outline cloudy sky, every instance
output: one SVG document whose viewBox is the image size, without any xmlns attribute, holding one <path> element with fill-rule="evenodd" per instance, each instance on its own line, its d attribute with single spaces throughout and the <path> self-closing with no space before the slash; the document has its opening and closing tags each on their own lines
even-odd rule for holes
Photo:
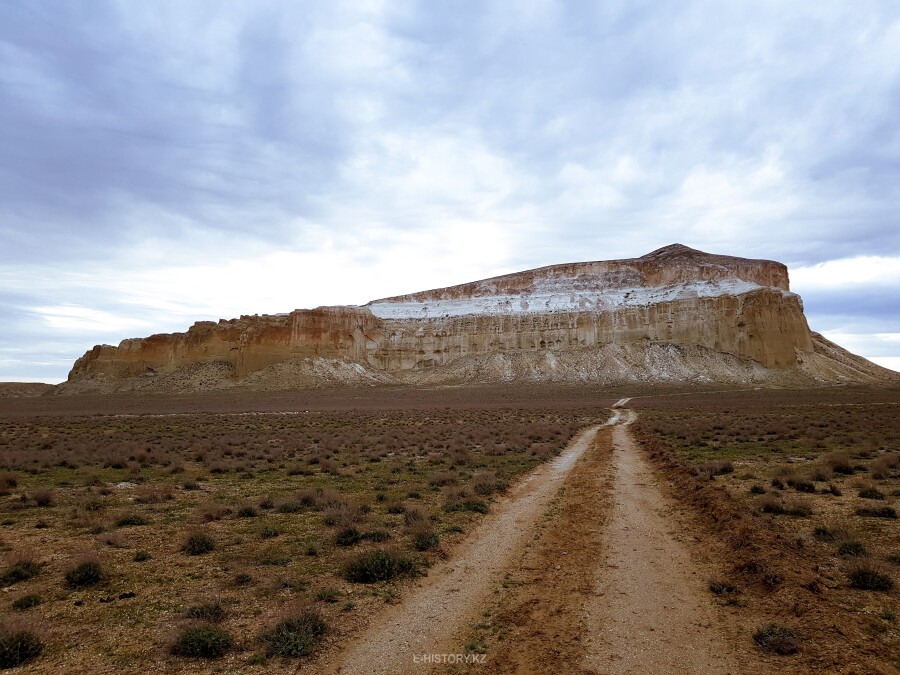
<svg viewBox="0 0 900 675">
<path fill-rule="evenodd" d="M 900 6 L 894 0 L 738 1 L 397 1 L 293 2 L 15 0 L 0 5 L 0 380 L 58 381 L 91 345 L 187 328 L 193 321 L 359 302 L 553 263 L 638 256 L 675 241 L 716 253 L 778 259 L 791 267 L 792 288 L 803 296 L 811 328 L 882 364 L 900 368 Z"/>
</svg>

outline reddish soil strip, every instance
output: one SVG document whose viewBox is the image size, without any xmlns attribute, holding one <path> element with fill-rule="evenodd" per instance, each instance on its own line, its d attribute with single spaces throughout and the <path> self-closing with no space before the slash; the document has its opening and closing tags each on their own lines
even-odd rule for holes
<svg viewBox="0 0 900 675">
<path fill-rule="evenodd" d="M 592 443 L 599 427 L 593 427 L 581 433 L 556 460 L 537 469 L 513 489 L 508 497 L 494 505 L 491 513 L 472 534 L 454 559 L 431 570 L 428 577 L 400 603 L 376 617 L 370 628 L 331 662 L 320 666 L 324 672 L 377 674 L 421 673 L 429 668 L 422 663 L 422 655 L 457 653 L 461 650 L 453 635 L 465 629 L 490 593 L 500 582 L 504 572 L 517 557 L 536 524 L 579 458 Z"/>
<path fill-rule="evenodd" d="M 602 555 L 596 568 L 595 594 L 585 605 L 589 646 L 583 663 L 587 672 L 606 673 L 689 672 L 694 673 L 736 673 L 737 658 L 718 629 L 716 611 L 709 599 L 705 579 L 693 563 L 686 548 L 676 537 L 677 519 L 673 519 L 671 505 L 657 486 L 655 476 L 629 435 L 627 426 L 636 416 L 627 410 L 625 423 L 613 429 L 612 484 L 612 504 L 603 538 Z"/>
</svg>

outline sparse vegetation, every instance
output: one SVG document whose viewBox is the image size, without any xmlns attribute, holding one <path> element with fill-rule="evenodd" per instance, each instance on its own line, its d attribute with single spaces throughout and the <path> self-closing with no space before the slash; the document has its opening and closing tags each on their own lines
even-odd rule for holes
<svg viewBox="0 0 900 675">
<path fill-rule="evenodd" d="M 18 598 L 12 603 L 12 607 L 17 610 L 23 611 L 37 606 L 42 603 L 40 597 L 34 594 L 28 594 Z"/>
<path fill-rule="evenodd" d="M 201 532 L 196 532 L 189 535 L 182 546 L 182 550 L 189 555 L 201 555 L 209 553 L 216 549 L 216 544 L 214 539 L 210 536 Z"/>
<path fill-rule="evenodd" d="M 269 656 L 301 657 L 311 654 L 327 631 L 327 625 L 320 613 L 313 609 L 305 608 L 293 615 L 281 620 L 270 630 L 264 633 L 260 638 L 266 646 Z"/>
<path fill-rule="evenodd" d="M 799 652 L 799 640 L 796 631 L 788 627 L 773 623 L 771 623 L 757 630 L 753 635 L 754 642 L 765 650 L 781 655 L 790 655 Z"/>
<path fill-rule="evenodd" d="M 186 612 L 186 617 L 213 623 L 218 623 L 224 620 L 226 614 L 226 610 L 221 600 L 215 600 L 190 607 Z"/>
<path fill-rule="evenodd" d="M 852 588 L 864 590 L 887 591 L 891 590 L 894 586 L 893 581 L 889 575 L 885 573 L 880 566 L 868 559 L 864 558 L 852 564 L 848 569 L 847 574 Z"/>
<path fill-rule="evenodd" d="M 233 644 L 233 639 L 227 631 L 217 626 L 211 625 L 198 625 L 188 627 L 181 631 L 169 650 L 175 656 L 211 659 L 222 657 Z"/>
<path fill-rule="evenodd" d="M 5 623 L 0 625 L 0 668 L 11 668 L 28 663 L 41 655 L 44 650 L 44 643 L 34 631 L 16 624 Z"/>
<path fill-rule="evenodd" d="M 412 558 L 392 550 L 380 549 L 358 554 L 349 561 L 345 567 L 344 575 L 347 580 L 356 583 L 370 583 L 390 580 L 403 575 L 413 574 L 417 569 L 416 561 Z"/>
<path fill-rule="evenodd" d="M 90 554 L 82 555 L 66 572 L 65 577 L 66 583 L 73 588 L 80 588 L 95 585 L 101 583 L 105 577 L 103 567 L 99 560 Z"/>
</svg>

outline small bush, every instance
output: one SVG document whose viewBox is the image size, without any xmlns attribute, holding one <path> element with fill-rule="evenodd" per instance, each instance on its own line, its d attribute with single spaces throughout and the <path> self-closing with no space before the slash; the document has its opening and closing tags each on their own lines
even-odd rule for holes
<svg viewBox="0 0 900 675">
<path fill-rule="evenodd" d="M 854 540 L 847 540 L 840 543 L 838 547 L 838 554 L 844 556 L 853 556 L 858 557 L 866 555 L 866 550 L 864 546 L 861 542 Z"/>
<path fill-rule="evenodd" d="M 846 475 L 850 475 L 854 473 L 854 469 L 850 462 L 849 456 L 844 452 L 836 452 L 826 455 L 824 459 L 826 463 L 831 469 L 835 473 Z"/>
<path fill-rule="evenodd" d="M 0 491 L 8 491 L 17 487 L 18 483 L 17 477 L 14 473 L 5 471 L 6 472 L 0 472 Z"/>
<path fill-rule="evenodd" d="M 54 495 L 51 489 L 42 488 L 32 492 L 31 497 L 37 506 L 42 507 L 47 507 L 52 506 L 54 499 Z"/>
<path fill-rule="evenodd" d="M 698 468 L 701 473 L 705 474 L 711 478 L 715 476 L 729 474 L 734 472 L 734 465 L 729 461 L 711 461 L 700 465 Z"/>
<path fill-rule="evenodd" d="M 436 549 L 439 545 L 439 535 L 431 524 L 426 521 L 420 521 L 412 526 L 410 530 L 414 547 L 418 551 L 424 551 L 432 549 Z"/>
<path fill-rule="evenodd" d="M 799 517 L 808 517 L 812 514 L 812 510 L 810 506 L 802 501 L 790 500 L 784 505 L 784 514 Z"/>
<path fill-rule="evenodd" d="M 415 573 L 417 566 L 413 559 L 392 551 L 382 549 L 363 553 L 356 556 L 345 566 L 344 575 L 347 580 L 356 583 L 371 583 L 390 580 L 403 575 Z"/>
<path fill-rule="evenodd" d="M 317 593 L 316 598 L 319 601 L 333 604 L 337 602 L 340 594 L 338 590 L 333 588 L 327 588 L 321 590 Z"/>
<path fill-rule="evenodd" d="M 390 539 L 390 533 L 383 529 L 374 529 L 376 530 L 367 531 L 362 533 L 362 538 L 370 541 L 377 542 L 382 542 L 386 541 Z"/>
<path fill-rule="evenodd" d="M 65 573 L 65 579 L 68 585 L 73 588 L 80 588 L 97 584 L 103 581 L 105 576 L 101 563 L 95 558 L 91 556 L 84 556 Z"/>
<path fill-rule="evenodd" d="M 431 474 L 428 479 L 429 485 L 441 487 L 454 484 L 458 481 L 456 477 L 452 472 L 442 472 L 440 473 Z"/>
<path fill-rule="evenodd" d="M 0 628 L 0 668 L 12 668 L 32 661 L 43 653 L 44 647 L 42 640 L 36 633 L 28 629 L 13 625 L 5 625 Z"/>
<path fill-rule="evenodd" d="M 739 588 L 727 581 L 719 579 L 717 579 L 710 582 L 709 586 L 709 590 L 716 595 L 734 594 L 738 594 L 741 592 Z"/>
<path fill-rule="evenodd" d="M 498 490 L 500 486 L 499 482 L 494 471 L 489 472 L 482 472 L 474 475 L 471 486 L 475 494 L 482 496 L 487 496 L 492 494 Z"/>
<path fill-rule="evenodd" d="M 173 655 L 186 657 L 201 658 L 217 658 L 222 656 L 231 646 L 233 642 L 231 635 L 220 627 L 208 625 L 192 626 L 184 629 L 173 644 L 170 650 Z"/>
<path fill-rule="evenodd" d="M 19 553 L 10 557 L 9 562 L 9 566 L 0 577 L 0 584 L 5 586 L 10 585 L 33 578 L 40 573 L 41 566 L 35 557 L 28 553 Z"/>
<path fill-rule="evenodd" d="M 220 600 L 217 599 L 210 602 L 197 605 L 190 607 L 186 612 L 186 617 L 213 623 L 218 623 L 224 620 L 226 613 L 225 607 Z"/>
<path fill-rule="evenodd" d="M 143 550 L 139 550 L 135 552 L 133 559 L 136 562 L 143 562 L 151 559 L 151 555 L 147 551 Z"/>
<path fill-rule="evenodd" d="M 897 512 L 893 507 L 887 506 L 882 507 L 863 507 L 856 510 L 857 515 L 865 517 L 874 517 L 892 519 L 897 519 Z"/>
<path fill-rule="evenodd" d="M 871 466 L 872 476 L 877 479 L 884 479 L 889 477 L 891 473 L 900 469 L 900 452 L 891 452 L 880 457 L 873 462 Z"/>
<path fill-rule="evenodd" d="M 241 518 L 252 518 L 257 516 L 257 511 L 255 507 L 251 505 L 246 505 L 238 509 L 237 516 Z"/>
<path fill-rule="evenodd" d="M 148 524 L 148 520 L 142 516 L 135 514 L 129 514 L 120 518 L 116 523 L 117 527 L 138 526 L 142 526 Z"/>
<path fill-rule="evenodd" d="M 28 594 L 17 599 L 12 603 L 12 607 L 17 610 L 21 611 L 32 608 L 42 603 L 40 597 L 34 594 Z"/>
<path fill-rule="evenodd" d="M 357 528 L 353 527 L 346 527 L 339 531 L 335 538 L 335 542 L 338 546 L 347 547 L 352 546 L 358 543 L 362 540 L 363 536 Z"/>
<path fill-rule="evenodd" d="M 771 495 L 767 495 L 759 500 L 759 510 L 764 513 L 777 514 L 784 514 L 785 509 L 782 501 L 776 497 Z"/>
<path fill-rule="evenodd" d="M 759 495 L 767 493 L 766 492 L 765 488 L 760 485 L 756 484 L 752 486 L 749 490 L 751 494 Z"/>
<path fill-rule="evenodd" d="M 848 569 L 847 574 L 852 588 L 864 590 L 886 591 L 890 591 L 894 586 L 893 580 L 878 565 L 871 561 L 864 559 L 854 564 Z"/>
<path fill-rule="evenodd" d="M 308 608 L 301 611 L 295 616 L 283 619 L 270 630 L 262 635 L 260 639 L 267 646 L 267 650 L 270 656 L 300 657 L 311 654 L 327 631 L 327 625 L 318 612 Z"/>
<path fill-rule="evenodd" d="M 798 637 L 795 631 L 788 627 L 782 626 L 772 623 L 760 629 L 754 633 L 753 638 L 754 642 L 765 650 L 781 655 L 789 655 L 797 653 L 799 650 Z"/>
<path fill-rule="evenodd" d="M 215 541 L 210 536 L 203 533 L 192 533 L 187 539 L 182 547 L 182 551 L 190 555 L 202 555 L 213 551 L 216 547 Z"/>
<path fill-rule="evenodd" d="M 265 526 L 260 532 L 260 537 L 264 539 L 269 539 L 277 537 L 280 535 L 280 531 L 276 528 L 272 526 Z"/>
<path fill-rule="evenodd" d="M 813 533 L 814 538 L 820 541 L 827 542 L 832 542 L 837 540 L 838 534 L 833 528 L 826 526 L 818 526 L 814 528 Z"/>
<path fill-rule="evenodd" d="M 417 506 L 413 506 L 405 510 L 404 515 L 404 522 L 408 527 L 418 522 L 427 522 L 427 516 L 424 510 Z"/>
<path fill-rule="evenodd" d="M 787 481 L 789 486 L 793 487 L 797 492 L 811 493 L 815 493 L 815 486 L 813 482 L 809 480 L 800 478 L 792 478 Z"/>
<path fill-rule="evenodd" d="M 866 499 L 881 500 L 885 498 L 885 495 L 874 486 L 868 485 L 860 488 L 858 492 L 858 497 Z"/>
</svg>

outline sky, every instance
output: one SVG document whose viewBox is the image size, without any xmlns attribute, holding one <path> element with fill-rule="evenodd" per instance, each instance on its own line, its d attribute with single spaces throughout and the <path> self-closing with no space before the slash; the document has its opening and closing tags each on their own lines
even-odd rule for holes
<svg viewBox="0 0 900 675">
<path fill-rule="evenodd" d="M 245 2 L 213 0 L 2 0 L 0 15 L 0 381 L 62 381 L 76 358 L 98 343 L 185 329 L 195 321 L 367 301 L 556 263 L 636 257 L 675 242 L 713 253 L 780 260 L 790 268 L 792 289 L 804 299 L 809 325 L 843 346 L 886 366 L 900 369 L 900 4 L 890 0 L 586 1 L 481 0 Z"/>
</svg>

